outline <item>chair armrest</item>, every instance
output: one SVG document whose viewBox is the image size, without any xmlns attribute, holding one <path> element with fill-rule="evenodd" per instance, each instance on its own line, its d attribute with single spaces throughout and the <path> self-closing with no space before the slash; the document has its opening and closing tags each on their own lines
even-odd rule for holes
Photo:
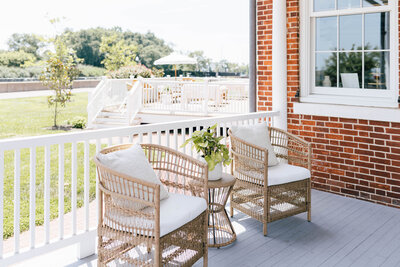
<svg viewBox="0 0 400 267">
<path fill-rule="evenodd" d="M 191 195 L 205 198 L 207 200 L 208 165 L 190 156 L 175 150 L 160 145 L 152 144 L 142 144 L 142 147 L 148 157 L 149 161 L 152 165 L 162 183 L 167 187 L 169 192 L 185 194 L 186 195 Z"/>
<path fill-rule="evenodd" d="M 287 159 L 289 164 L 298 165 L 307 168 L 311 170 L 311 143 L 308 142 L 302 139 L 297 136 L 283 130 L 274 127 L 270 127 L 270 135 L 271 143 L 274 148 L 277 157 Z"/>
</svg>

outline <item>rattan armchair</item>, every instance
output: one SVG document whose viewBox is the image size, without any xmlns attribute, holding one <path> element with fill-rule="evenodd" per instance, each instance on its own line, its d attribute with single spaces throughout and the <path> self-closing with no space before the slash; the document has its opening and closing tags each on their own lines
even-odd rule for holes
<svg viewBox="0 0 400 267">
<path fill-rule="evenodd" d="M 208 264 L 207 239 L 207 208 L 199 215 L 195 219 L 164 235 L 160 218 L 160 210 L 162 216 L 163 202 L 160 207 L 160 185 L 147 182 L 117 172 L 104 166 L 96 156 L 95 161 L 98 173 L 99 201 L 98 240 L 98 262 L 101 267 L 114 260 L 119 260 L 130 266 L 191 266 L 202 257 L 204 266 Z M 145 154 L 160 180 L 167 188 L 171 199 L 171 194 L 178 194 L 182 197 L 193 196 L 206 199 L 203 204 L 207 206 L 207 165 L 182 153 L 159 145 L 147 144 L 141 144 Z M 117 205 L 116 198 L 147 206 L 143 209 L 130 209 L 125 206 Z M 129 148 L 132 144 L 126 144 L 103 149 L 100 153 L 106 154 L 115 151 Z M 181 205 L 176 205 L 168 210 L 182 209 Z M 121 217 L 130 219 L 124 220 L 115 219 L 117 214 Z"/>
<path fill-rule="evenodd" d="M 308 212 L 308 222 L 311 218 L 311 144 L 287 132 L 273 127 L 269 127 L 270 140 L 280 164 L 278 166 L 268 167 L 268 149 L 257 146 L 236 137 L 229 131 L 231 142 L 231 151 L 233 159 L 232 172 L 236 179 L 235 185 L 231 195 L 231 215 L 232 217 L 234 208 L 263 223 L 263 233 L 267 236 L 267 224 L 271 222 L 304 212 Z M 287 172 L 281 173 L 284 178 L 280 179 L 279 168 L 280 165 L 289 167 L 292 172 L 291 177 Z M 275 178 L 269 180 L 269 174 L 273 169 Z M 296 178 L 296 171 L 303 172 Z M 299 168 L 293 166 L 304 167 Z"/>
</svg>

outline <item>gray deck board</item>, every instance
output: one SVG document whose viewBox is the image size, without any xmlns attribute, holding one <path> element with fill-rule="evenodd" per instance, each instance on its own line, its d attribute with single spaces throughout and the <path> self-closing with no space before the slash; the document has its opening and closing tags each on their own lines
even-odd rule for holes
<svg viewBox="0 0 400 267">
<path fill-rule="evenodd" d="M 400 210 L 368 202 L 340 196 L 324 192 L 313 190 L 312 209 L 312 223 L 307 222 L 305 213 L 268 224 L 268 237 L 263 236 L 261 223 L 239 212 L 232 219 L 234 227 L 238 234 L 237 240 L 232 245 L 219 249 L 209 248 L 209 266 L 244 266 L 337 266 L 400 266 Z M 194 266 L 203 266 L 201 260 Z"/>
<path fill-rule="evenodd" d="M 268 224 L 268 237 L 263 236 L 261 223 L 240 212 L 236 212 L 232 222 L 237 234 L 237 240 L 232 245 L 218 249 L 209 247 L 209 267 L 218 267 L 288 266 L 300 267 L 327 266 L 400 267 L 400 210 L 368 202 L 312 190 L 312 222 L 307 222 L 305 213 Z M 54 252 L 52 256 L 45 255 L 23 263 L 17 266 L 36 266 L 47 267 L 64 266 L 73 267 L 83 266 L 92 267 L 97 266 L 95 255 L 80 261 L 74 260 L 74 246 L 59 252 Z M 202 266 L 202 260 L 199 260 L 194 266 Z M 69 255 L 69 261 L 59 260 Z"/>
</svg>

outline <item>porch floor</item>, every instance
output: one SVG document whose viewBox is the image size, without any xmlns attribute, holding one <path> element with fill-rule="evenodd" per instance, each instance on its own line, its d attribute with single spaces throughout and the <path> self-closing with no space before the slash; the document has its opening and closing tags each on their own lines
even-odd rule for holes
<svg viewBox="0 0 400 267">
<path fill-rule="evenodd" d="M 400 210 L 368 202 L 340 196 L 324 192 L 313 190 L 312 195 L 312 222 L 306 222 L 306 214 L 302 214 L 268 224 L 268 237 L 263 236 L 261 223 L 241 213 L 236 213 L 232 221 L 238 238 L 232 245 L 219 249 L 209 248 L 209 266 L 333 266 L 400 266 Z M 75 260 L 75 248 L 66 248 L 22 263 L 17 266 L 96 266 L 96 255 L 92 256 L 80 261 Z M 203 266 L 201 260 L 194 266 Z"/>
</svg>

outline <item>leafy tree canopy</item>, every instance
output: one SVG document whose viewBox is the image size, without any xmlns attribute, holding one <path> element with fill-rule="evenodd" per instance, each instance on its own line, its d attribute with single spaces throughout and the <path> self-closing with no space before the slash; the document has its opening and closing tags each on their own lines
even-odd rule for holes
<svg viewBox="0 0 400 267">
<path fill-rule="evenodd" d="M 23 51 L 27 53 L 33 54 L 36 58 L 40 59 L 39 50 L 44 47 L 44 41 L 42 37 L 34 34 L 22 33 L 23 34 L 17 33 L 13 33 L 15 34 L 12 34 L 7 43 L 10 51 Z"/>
</svg>

